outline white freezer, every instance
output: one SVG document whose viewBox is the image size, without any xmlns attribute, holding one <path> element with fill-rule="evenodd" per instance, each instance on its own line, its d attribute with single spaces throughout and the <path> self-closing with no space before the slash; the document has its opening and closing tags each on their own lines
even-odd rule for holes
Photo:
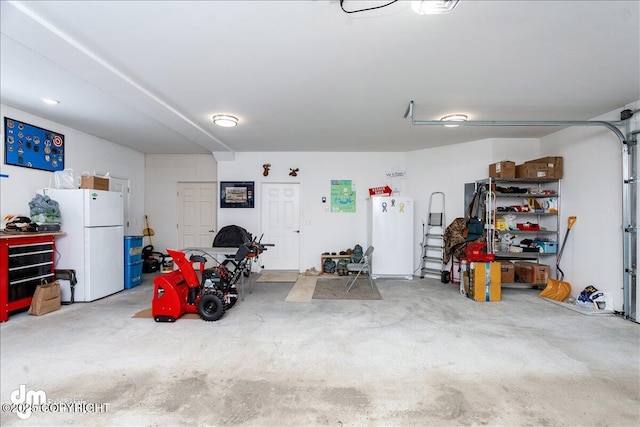
<svg viewBox="0 0 640 427">
<path fill-rule="evenodd" d="M 402 197 L 373 196 L 369 199 L 368 208 L 368 245 L 374 246 L 371 265 L 372 277 L 389 277 L 409 279 L 413 279 L 414 246 L 414 202 L 412 198 Z"/>
<path fill-rule="evenodd" d="M 85 249 L 84 254 L 85 258 L 84 269 L 84 301 L 92 301 L 115 293 L 124 289 L 124 239 L 122 226 L 106 227 L 85 228 Z M 76 302 L 78 293 L 76 288 Z M 122 250 L 113 250 L 119 248 Z"/>
<path fill-rule="evenodd" d="M 74 300 L 78 302 L 89 302 L 124 290 L 124 240 L 122 220 L 123 216 L 123 202 L 122 193 L 96 190 L 78 189 L 46 189 L 44 193 L 59 203 L 62 218 L 61 229 L 67 234 L 56 239 L 57 255 L 55 269 L 72 269 L 76 271 L 77 284 L 74 293 Z"/>
<path fill-rule="evenodd" d="M 123 225 L 123 200 L 122 193 L 113 191 L 106 191 L 84 190 L 84 205 L 85 227 L 91 227 L 108 226 Z"/>
<path fill-rule="evenodd" d="M 63 213 L 62 222 L 63 226 L 68 226 L 77 222 L 87 227 L 123 225 L 123 200 L 121 192 L 83 189 L 46 189 L 45 192 L 51 199 L 56 200 L 59 204 Z"/>
</svg>

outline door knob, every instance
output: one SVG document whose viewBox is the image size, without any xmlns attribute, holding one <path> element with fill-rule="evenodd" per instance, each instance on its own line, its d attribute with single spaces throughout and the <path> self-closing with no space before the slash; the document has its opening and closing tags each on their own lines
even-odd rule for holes
<svg viewBox="0 0 640 427">
<path fill-rule="evenodd" d="M 295 233 L 300 233 L 300 230 L 294 230 Z"/>
<path fill-rule="evenodd" d="M 215 232 L 215 230 L 211 229 L 213 230 L 209 230 L 209 232 Z"/>
</svg>

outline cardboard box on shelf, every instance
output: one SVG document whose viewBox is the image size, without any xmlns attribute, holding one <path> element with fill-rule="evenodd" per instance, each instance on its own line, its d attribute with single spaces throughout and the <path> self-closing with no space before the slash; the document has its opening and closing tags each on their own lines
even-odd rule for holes
<svg viewBox="0 0 640 427">
<path fill-rule="evenodd" d="M 83 175 L 81 178 L 81 189 L 91 189 L 109 191 L 109 179 L 95 176 L 89 176 Z"/>
<path fill-rule="evenodd" d="M 547 157 L 526 161 L 525 164 L 543 164 L 547 166 L 548 170 L 548 178 L 561 179 L 563 174 L 563 157 L 556 157 L 550 156 Z"/>
<path fill-rule="evenodd" d="M 549 169 L 547 165 L 543 163 L 527 163 L 516 166 L 516 178 L 539 179 L 544 179 L 549 178 Z"/>
<path fill-rule="evenodd" d="M 492 302 L 501 301 L 501 272 L 500 263 L 496 262 L 472 262 L 470 265 L 470 273 L 469 288 L 467 293 L 467 297 L 479 302 Z"/>
<path fill-rule="evenodd" d="M 494 163 L 489 165 L 489 177 L 496 178 L 515 178 L 515 162 L 509 161 L 499 161 L 501 162 Z"/>
<path fill-rule="evenodd" d="M 503 260 L 500 261 L 501 281 L 503 283 L 511 283 L 515 282 L 515 268 L 514 264 L 510 261 Z"/>
<path fill-rule="evenodd" d="M 543 264 L 539 264 L 532 262 L 522 261 L 514 262 L 515 266 L 515 281 L 521 283 L 527 283 L 541 285 L 546 285 L 548 279 L 550 274 L 550 266 Z"/>
</svg>

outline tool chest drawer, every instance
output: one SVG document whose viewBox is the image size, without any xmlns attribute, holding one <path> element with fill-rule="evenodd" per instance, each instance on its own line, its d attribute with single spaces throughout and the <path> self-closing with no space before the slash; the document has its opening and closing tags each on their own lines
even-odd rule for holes
<svg viewBox="0 0 640 427">
<path fill-rule="evenodd" d="M 9 247 L 8 252 L 8 266 L 10 270 L 30 265 L 43 263 L 44 262 L 51 262 L 53 253 L 53 243 L 42 245 L 43 244 L 24 245 L 13 247 Z"/>
</svg>

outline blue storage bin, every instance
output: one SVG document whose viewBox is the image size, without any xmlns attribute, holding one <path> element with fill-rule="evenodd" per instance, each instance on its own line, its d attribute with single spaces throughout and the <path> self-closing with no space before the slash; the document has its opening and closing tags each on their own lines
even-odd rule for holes
<svg viewBox="0 0 640 427">
<path fill-rule="evenodd" d="M 124 287 L 126 289 L 130 289 L 141 284 L 142 274 L 143 260 L 139 260 L 125 265 L 124 274 L 125 274 Z"/>
<path fill-rule="evenodd" d="M 542 253 L 557 253 L 557 243 L 554 241 L 546 241 L 534 240 L 534 242 L 540 249 Z"/>
<path fill-rule="evenodd" d="M 125 265 L 142 259 L 142 252 L 143 236 L 124 236 L 124 261 Z"/>
</svg>

